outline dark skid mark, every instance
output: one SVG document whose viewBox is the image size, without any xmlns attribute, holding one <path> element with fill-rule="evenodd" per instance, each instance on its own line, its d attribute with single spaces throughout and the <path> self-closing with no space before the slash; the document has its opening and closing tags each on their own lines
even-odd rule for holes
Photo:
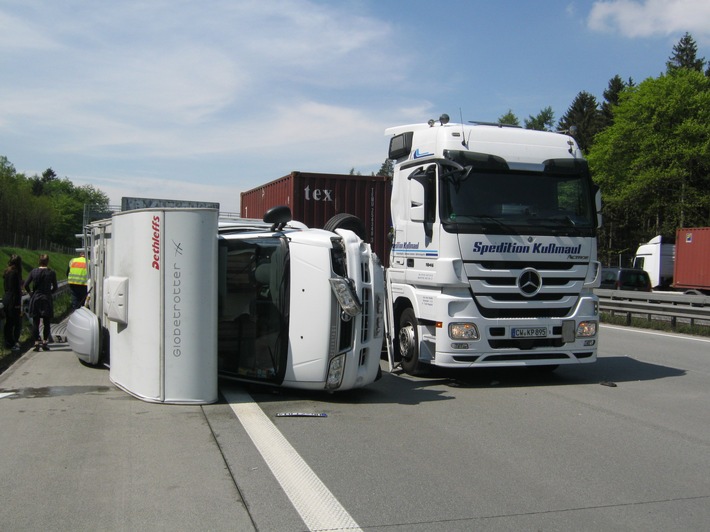
<svg viewBox="0 0 710 532">
<path fill-rule="evenodd" d="M 13 394 L 6 397 L 8 399 L 46 398 L 75 395 L 96 395 L 106 393 L 112 389 L 107 386 L 51 386 L 47 387 L 10 389 L 0 389 L 0 394 L 9 393 Z"/>
</svg>

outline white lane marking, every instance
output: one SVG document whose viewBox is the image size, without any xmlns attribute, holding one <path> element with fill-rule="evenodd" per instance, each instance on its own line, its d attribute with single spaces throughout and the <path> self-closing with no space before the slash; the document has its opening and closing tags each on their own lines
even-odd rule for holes
<svg viewBox="0 0 710 532">
<path fill-rule="evenodd" d="M 702 342 L 706 343 L 710 343 L 710 339 L 703 338 L 685 335 L 646 330 L 629 327 L 614 326 L 610 325 L 602 324 L 601 327 L 606 328 L 622 331 L 636 332 L 636 333 L 674 338 Z"/>
<path fill-rule="evenodd" d="M 361 530 L 359 526 L 281 433 L 248 394 L 242 391 L 221 389 L 221 392 L 232 408 L 284 491 L 307 526 L 309 530 L 349 530 L 356 531 Z"/>
<path fill-rule="evenodd" d="M 15 395 L 15 392 L 8 392 L 4 393 L 0 393 L 0 399 L 2 399 L 6 397 L 9 397 Z"/>
</svg>

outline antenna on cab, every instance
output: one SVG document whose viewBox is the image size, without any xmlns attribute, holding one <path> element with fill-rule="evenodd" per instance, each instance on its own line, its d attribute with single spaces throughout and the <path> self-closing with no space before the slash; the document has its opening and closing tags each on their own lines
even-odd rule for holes
<svg viewBox="0 0 710 532">
<path fill-rule="evenodd" d="M 464 127 L 463 120 L 462 109 L 460 108 L 459 107 L 461 125 L 462 131 L 462 140 L 461 144 L 465 147 L 468 148 L 466 140 Z"/>
</svg>

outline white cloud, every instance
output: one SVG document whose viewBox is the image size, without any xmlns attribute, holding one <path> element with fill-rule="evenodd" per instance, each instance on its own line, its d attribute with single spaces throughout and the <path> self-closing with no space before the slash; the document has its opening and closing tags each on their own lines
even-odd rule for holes
<svg viewBox="0 0 710 532">
<path fill-rule="evenodd" d="M 51 166 L 78 184 L 91 184 L 107 193 L 115 203 L 124 195 L 220 201 L 231 211 L 238 207 L 240 192 L 294 170 L 343 173 L 354 167 L 365 174 L 377 169 L 386 157 L 387 141 L 382 133 L 387 126 L 438 116 L 442 109 L 431 111 L 437 90 L 456 91 L 456 73 L 470 71 L 465 59 L 445 76 L 438 76 L 447 54 L 430 63 L 431 43 L 460 43 L 409 26 L 382 9 L 378 2 L 305 0 L 214 0 L 203 2 L 166 0 L 106 2 L 35 0 L 10 0 L 0 4 L 0 27 L 9 31 L 0 33 L 0 69 L 4 72 L 0 113 L 0 142 L 3 152 L 20 169 Z"/>
<path fill-rule="evenodd" d="M 610 0 L 595 2 L 591 10 L 588 20 L 588 24 L 591 29 L 599 31 L 619 31 L 623 36 L 631 38 L 681 34 L 689 31 L 698 42 L 710 42 L 710 2 L 702 0 Z"/>
<path fill-rule="evenodd" d="M 123 2 L 90 9 L 80 3 L 70 10 L 41 2 L 30 2 L 33 25 L 21 33 L 29 40 L 45 32 L 58 40 L 49 52 L 31 57 L 19 77 L 6 85 L 0 106 L 1 126 L 9 130 L 21 123 L 24 131 L 41 132 L 49 138 L 54 149 L 78 153 L 86 151 L 96 156 L 132 147 L 133 155 L 171 157 L 210 153 L 240 153 L 238 146 L 253 145 L 265 142 L 254 131 L 262 120 L 266 130 L 273 131 L 275 123 L 290 133 L 269 136 L 269 141 L 293 142 L 297 137 L 289 132 L 310 122 L 315 108 L 301 103 L 308 100 L 328 111 L 353 107 L 349 97 L 357 87 L 378 87 L 396 77 L 384 51 L 393 31 L 385 22 L 352 13 L 352 5 L 343 6 L 284 0 L 271 2 L 249 1 L 212 2 L 207 6 L 172 2 Z M 326 88 L 319 101 L 314 101 L 313 87 Z M 321 115 L 320 126 L 329 119 Z M 20 29 L 23 21 L 13 20 Z"/>
</svg>

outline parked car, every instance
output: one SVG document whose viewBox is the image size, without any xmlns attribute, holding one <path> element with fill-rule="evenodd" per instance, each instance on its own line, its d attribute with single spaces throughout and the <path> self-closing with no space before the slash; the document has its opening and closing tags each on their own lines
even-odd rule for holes
<svg viewBox="0 0 710 532">
<path fill-rule="evenodd" d="M 652 291 L 652 287 L 649 275 L 645 270 L 639 269 L 614 267 L 616 268 L 603 268 L 600 288 L 605 289 L 627 290 L 636 291 Z"/>
</svg>

